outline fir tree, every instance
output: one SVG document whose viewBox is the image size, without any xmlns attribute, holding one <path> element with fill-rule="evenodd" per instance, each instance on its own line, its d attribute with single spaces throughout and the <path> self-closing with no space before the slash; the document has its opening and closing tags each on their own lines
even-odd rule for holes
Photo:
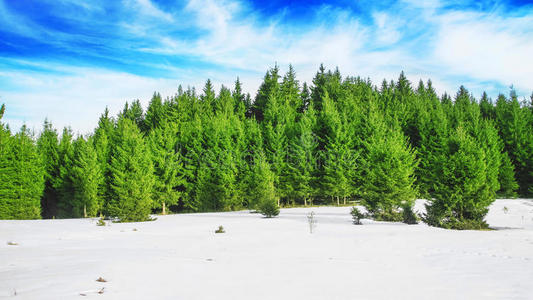
<svg viewBox="0 0 533 300">
<path fill-rule="evenodd" d="M 372 122 L 375 131 L 365 143 L 365 150 L 362 165 L 362 191 L 361 195 L 365 205 L 371 214 L 378 220 L 395 221 L 401 220 L 401 216 L 398 214 L 401 207 L 409 206 L 413 205 L 417 193 L 414 184 L 415 180 L 414 173 L 417 163 L 413 149 L 409 146 L 404 135 L 398 127 L 389 128 L 383 121 L 378 114 L 374 114 Z"/>
<path fill-rule="evenodd" d="M 73 204 L 74 187 L 72 181 L 71 173 L 72 169 L 72 162 L 74 154 L 74 151 L 72 143 L 73 137 L 72 130 L 68 127 L 64 127 L 59 146 L 59 172 L 58 176 L 54 182 L 54 187 L 58 192 L 58 202 L 57 206 L 58 210 L 58 216 L 61 218 L 75 217 L 73 210 L 74 209 Z"/>
<path fill-rule="evenodd" d="M 311 106 L 302 116 L 297 125 L 297 133 L 291 141 L 288 166 L 289 170 L 289 180 L 292 187 L 292 196 L 297 199 L 303 199 L 304 205 L 307 205 L 308 201 L 312 202 L 312 198 L 315 192 L 314 190 L 315 178 L 317 170 L 316 149 L 318 144 L 315 136 L 313 132 L 313 128 L 316 122 L 316 113 Z"/>
<path fill-rule="evenodd" d="M 460 125 L 448 140 L 446 152 L 435 161 L 435 167 L 434 171 L 437 175 L 432 194 L 432 199 L 427 207 L 426 222 L 431 225 L 457 229 L 470 228 L 483 228 L 487 226 L 483 219 L 488 211 L 488 207 L 494 199 L 491 194 L 490 189 L 487 189 L 487 154 L 477 141 Z"/>
<path fill-rule="evenodd" d="M 77 217 L 94 217 L 101 213 L 103 208 L 103 199 L 99 192 L 99 188 L 103 183 L 104 179 L 102 171 L 99 165 L 97 155 L 93 145 L 82 137 L 78 137 L 73 144 L 73 156 L 70 174 L 70 178 L 73 187 L 72 210 L 72 216 Z"/>
<path fill-rule="evenodd" d="M 500 189 L 497 193 L 501 196 L 511 198 L 515 198 L 517 195 L 516 191 L 517 191 L 519 187 L 515 179 L 514 167 L 507 153 L 505 151 L 502 155 L 502 162 L 500 170 L 498 179 L 500 184 Z"/>
<path fill-rule="evenodd" d="M 264 212 L 271 216 L 277 215 L 276 210 L 271 208 L 277 207 L 276 201 L 277 202 L 274 185 L 274 176 L 267 161 L 262 153 L 256 153 L 252 167 L 251 186 L 249 197 L 249 207 L 253 209 L 254 208 Z"/>
<path fill-rule="evenodd" d="M 148 138 L 148 144 L 151 151 L 155 174 L 154 193 L 154 203 L 156 208 L 161 208 L 162 214 L 166 214 L 166 208 L 172 205 L 178 205 L 184 188 L 183 165 L 181 154 L 178 150 L 177 145 L 177 129 L 175 124 L 165 123 L 162 127 L 158 127 L 152 130 Z"/>
<path fill-rule="evenodd" d="M 58 180 L 60 174 L 59 153 L 59 143 L 57 131 L 54 129 L 49 121 L 45 120 L 43 129 L 37 141 L 37 148 L 42 160 L 44 168 L 45 187 L 41 201 L 42 217 L 45 218 L 52 218 L 57 215 L 57 204 L 59 196 L 59 192 L 56 187 L 57 187 L 56 180 Z"/>
<path fill-rule="evenodd" d="M 5 128 L 3 124 L 0 124 L 0 211 L 0 219 L 36 219 L 41 218 L 41 212 L 40 201 L 44 187 L 44 170 L 40 156 L 37 151 L 35 144 L 29 131 L 24 124 L 20 131 L 15 136 L 11 136 L 9 130 Z"/>
<path fill-rule="evenodd" d="M 149 150 L 144 141 L 141 132 L 133 121 L 127 118 L 120 118 L 117 124 L 117 128 L 113 137 L 113 146 L 111 150 L 110 178 L 111 196 L 107 205 L 107 211 L 110 216 L 117 217 L 123 222 L 136 221 L 145 221 L 149 219 L 149 215 L 153 204 L 152 196 L 154 180 L 153 167 Z"/>
</svg>

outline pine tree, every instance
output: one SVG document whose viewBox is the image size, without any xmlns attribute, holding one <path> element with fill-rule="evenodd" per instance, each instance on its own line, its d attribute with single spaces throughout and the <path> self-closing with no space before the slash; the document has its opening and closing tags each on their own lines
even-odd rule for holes
<svg viewBox="0 0 533 300">
<path fill-rule="evenodd" d="M 70 174 L 70 178 L 73 187 L 72 212 L 72 217 L 94 217 L 103 211 L 103 199 L 99 192 L 100 187 L 103 183 L 104 179 L 102 171 L 98 162 L 96 151 L 91 141 L 86 141 L 81 135 L 73 143 L 73 156 Z"/>
<path fill-rule="evenodd" d="M 293 196 L 297 199 L 303 199 L 304 205 L 307 205 L 308 201 L 312 202 L 312 198 L 315 193 L 314 186 L 316 178 L 317 167 L 316 150 L 318 143 L 313 131 L 316 121 L 316 113 L 311 106 L 302 116 L 297 125 L 297 133 L 290 143 L 290 147 L 288 165 L 289 171 L 289 180 L 292 187 Z"/>
<path fill-rule="evenodd" d="M 127 118 L 120 118 L 117 124 L 117 128 L 113 137 L 113 141 L 111 153 L 110 175 L 111 197 L 107 205 L 107 211 L 110 216 L 117 217 L 123 222 L 136 221 L 145 221 L 149 219 L 149 215 L 153 204 L 152 196 L 154 180 L 153 167 L 148 147 L 146 146 L 141 133 L 136 124 L 131 120 Z"/>
<path fill-rule="evenodd" d="M 501 167 L 499 173 L 499 178 L 498 178 L 500 185 L 500 189 L 498 192 L 498 194 L 503 197 L 514 198 L 517 196 L 516 190 L 517 191 L 519 187 L 515 179 L 514 167 L 507 153 L 505 151 L 502 155 L 502 162 Z"/>
<path fill-rule="evenodd" d="M 111 191 L 110 182 L 111 178 L 109 166 L 111 161 L 111 147 L 115 124 L 113 118 L 110 117 L 108 108 L 106 108 L 104 112 L 100 117 L 97 127 L 92 138 L 92 143 L 96 153 L 100 171 L 104 179 L 101 183 L 98 190 L 99 197 L 103 200 L 103 206 L 106 207 L 106 203 L 111 199 Z"/>
<path fill-rule="evenodd" d="M 252 110 L 253 114 L 260 123 L 263 119 L 267 104 L 270 98 L 278 93 L 280 88 L 279 79 L 279 69 L 277 65 L 275 67 L 267 71 L 265 75 L 262 83 L 258 91 L 254 102 L 252 106 Z"/>
<path fill-rule="evenodd" d="M 183 175 L 183 162 L 177 146 L 177 128 L 175 124 L 171 123 L 165 123 L 161 127 L 157 127 L 151 131 L 148 137 L 148 144 L 151 151 L 155 174 L 154 193 L 154 203 L 156 208 L 161 208 L 162 214 L 166 214 L 166 208 L 172 205 L 178 205 L 184 189 L 185 181 Z"/>
<path fill-rule="evenodd" d="M 435 172 L 437 177 L 433 185 L 432 199 L 426 207 L 427 213 L 425 218 L 428 225 L 459 229 L 479 229 L 487 226 L 483 219 L 488 211 L 488 207 L 494 199 L 491 194 L 491 190 L 487 185 L 487 155 L 483 147 L 465 130 L 463 126 L 459 126 L 448 140 L 446 152 L 435 161 Z"/>
<path fill-rule="evenodd" d="M 398 125 L 391 128 L 385 123 L 377 113 L 374 113 L 371 120 L 375 131 L 365 143 L 365 151 L 362 160 L 362 191 L 361 195 L 365 205 L 371 214 L 378 220 L 393 221 L 401 221 L 401 216 L 399 213 L 400 208 L 413 205 L 417 193 L 414 185 L 415 179 L 414 173 L 417 163 L 414 151 L 409 145 Z"/>
<path fill-rule="evenodd" d="M 522 108 L 516 97 L 513 97 L 509 100 L 500 94 L 496 103 L 496 122 L 500 136 L 504 143 L 504 148 L 512 162 L 514 166 L 515 170 L 516 179 L 519 185 L 519 194 L 523 196 L 527 196 L 529 192 L 528 190 L 533 182 L 533 125 L 530 120 L 532 115 L 527 108 Z"/>
<path fill-rule="evenodd" d="M 13 180 L 16 175 L 16 170 L 14 166 L 13 144 L 14 140 L 8 127 L 1 122 L 0 123 L 0 219 L 11 219 L 15 217 L 12 213 L 12 208 L 14 205 L 14 200 L 16 196 L 14 182 Z M 0 109 L 0 121 L 5 111 L 5 106 L 3 103 Z"/>
<path fill-rule="evenodd" d="M 159 127 L 163 121 L 167 118 L 166 112 L 161 97 L 160 93 L 154 93 L 146 111 L 144 119 L 144 124 L 143 128 L 147 131 L 153 130 L 155 128 Z"/>
<path fill-rule="evenodd" d="M 59 172 L 54 183 L 54 187 L 58 192 L 58 202 L 57 206 L 58 210 L 58 216 L 61 218 L 66 218 L 75 217 L 73 209 L 74 209 L 73 204 L 74 188 L 71 175 L 72 167 L 72 162 L 74 154 L 74 151 L 72 143 L 73 137 L 72 131 L 69 127 L 65 127 L 61 137 L 58 150 L 59 158 Z"/>
<path fill-rule="evenodd" d="M 353 186 L 354 173 L 356 168 L 355 160 L 357 159 L 357 155 L 352 146 L 349 134 L 347 130 L 346 121 L 343 121 L 336 108 L 326 92 L 322 105 L 321 118 L 324 131 L 323 140 L 325 147 L 322 160 L 324 163 L 321 183 L 323 196 L 329 196 L 336 199 L 337 206 L 341 197 L 346 204 L 346 197 L 354 193 Z"/>
<path fill-rule="evenodd" d="M 44 189 L 44 170 L 40 156 L 38 153 L 31 135 L 25 124 L 15 136 L 11 136 L 9 130 L 0 124 L 0 202 L 0 219 L 37 219 L 41 218 L 40 200 Z"/>
<path fill-rule="evenodd" d="M 266 213 L 270 216 L 277 215 L 276 210 L 271 208 L 277 207 L 274 183 L 274 175 L 265 157 L 262 153 L 256 153 L 252 167 L 252 174 L 250 182 L 251 184 L 251 192 L 249 195 L 249 208 L 255 208 Z"/>
<path fill-rule="evenodd" d="M 57 185 L 55 181 L 57 180 L 60 174 L 59 166 L 59 143 L 57 131 L 54 129 L 49 121 L 45 120 L 43 129 L 37 141 L 37 149 L 41 157 L 43 163 L 45 174 L 44 172 L 45 184 L 42 200 L 41 198 L 42 218 L 52 218 L 56 216 L 58 212 L 57 209 L 57 204 L 59 196 L 59 192 L 56 188 Z"/>
</svg>

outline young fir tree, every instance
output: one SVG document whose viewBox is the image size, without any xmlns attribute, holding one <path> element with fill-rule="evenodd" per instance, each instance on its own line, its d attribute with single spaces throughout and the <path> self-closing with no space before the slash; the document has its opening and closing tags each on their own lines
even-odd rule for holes
<svg viewBox="0 0 533 300">
<path fill-rule="evenodd" d="M 244 196 L 243 199 L 243 204 L 249 209 L 258 209 L 259 202 L 254 200 L 254 195 L 257 182 L 254 171 L 254 160 L 257 155 L 261 154 L 264 160 L 263 140 L 260 126 L 253 117 L 244 121 L 244 126 L 245 130 L 244 135 L 245 150 L 243 152 L 243 159 L 244 167 L 242 173 L 241 189 Z"/>
<path fill-rule="evenodd" d="M 2 117 L 5 111 L 5 106 L 3 103 L 0 109 L 0 219 L 9 219 L 13 218 L 11 211 L 14 204 L 15 193 L 13 180 L 16 171 L 13 164 L 14 157 L 13 156 L 13 145 L 14 139 L 11 134 L 9 127 L 1 122 Z"/>
<path fill-rule="evenodd" d="M 519 194 L 523 196 L 528 196 L 528 191 L 533 181 L 533 125 L 530 120 L 531 114 L 527 108 L 522 108 L 516 97 L 513 97 L 509 100 L 502 95 L 500 95 L 497 100 L 495 109 L 496 121 L 500 136 L 504 143 L 504 148 L 514 165 L 516 179 L 519 186 Z"/>
<path fill-rule="evenodd" d="M 256 208 L 266 216 L 271 217 L 279 214 L 279 210 L 275 193 L 274 182 L 274 175 L 265 157 L 262 153 L 256 153 L 253 163 L 251 167 L 252 172 L 251 181 L 251 192 L 249 196 L 250 208 Z"/>
<path fill-rule="evenodd" d="M 234 210 L 240 208 L 242 204 L 240 200 L 237 182 L 237 168 L 233 142 L 231 134 L 231 125 L 229 120 L 223 115 L 218 115 L 205 125 L 205 149 L 200 166 L 198 174 L 198 201 L 202 204 L 203 210 L 207 211 L 228 210 Z"/>
<path fill-rule="evenodd" d="M 494 200 L 492 193 L 487 181 L 488 167 L 486 150 L 465 130 L 463 126 L 459 126 L 448 139 L 446 151 L 436 158 L 434 165 L 434 171 L 437 177 L 433 185 L 432 199 L 426 207 L 426 221 L 429 225 L 457 229 L 479 229 L 487 226 L 483 219 L 488 211 L 488 207 Z"/>
<path fill-rule="evenodd" d="M 166 107 L 163 104 L 160 93 L 154 93 L 146 111 L 144 119 L 144 124 L 143 126 L 144 130 L 149 131 L 161 126 L 162 122 L 167 119 Z"/>
<path fill-rule="evenodd" d="M 92 137 L 92 141 L 96 154 L 100 171 L 104 178 L 99 187 L 98 192 L 101 199 L 102 199 L 104 208 L 106 207 L 106 204 L 111 197 L 110 179 L 111 180 L 109 167 L 111 159 L 111 145 L 115 124 L 114 120 L 110 117 L 108 108 L 107 107 L 99 119 L 98 125 Z"/>
<path fill-rule="evenodd" d="M 64 127 L 59 146 L 59 173 L 57 178 L 54 183 L 55 184 L 55 188 L 58 192 L 58 202 L 57 206 L 58 210 L 58 216 L 61 218 L 65 218 L 76 217 L 73 210 L 73 202 L 74 188 L 71 175 L 72 167 L 72 162 L 74 154 L 74 151 L 72 143 L 73 137 L 72 130 L 68 127 Z"/>
<path fill-rule="evenodd" d="M 131 103 L 131 105 L 127 102 L 126 102 L 122 112 L 119 114 L 119 118 L 126 118 L 132 120 L 142 132 L 146 131 L 145 125 L 144 114 L 141 104 L 139 100 L 136 100 Z"/>
<path fill-rule="evenodd" d="M 147 140 L 151 153 L 154 166 L 155 175 L 154 192 L 154 208 L 161 208 L 162 214 L 166 214 L 168 206 L 178 205 L 184 188 L 183 163 L 181 156 L 177 148 L 177 124 L 164 122 L 162 125 L 151 130 Z"/>
<path fill-rule="evenodd" d="M 72 217 L 94 217 L 101 213 L 103 208 L 103 199 L 99 193 L 99 189 L 104 180 L 103 174 L 99 164 L 96 152 L 91 142 L 86 140 L 80 136 L 73 143 L 73 156 L 70 174 L 70 178 L 73 187 L 72 212 Z"/>
<path fill-rule="evenodd" d="M 391 221 L 400 221 L 401 217 L 399 209 L 402 207 L 411 207 L 414 203 L 415 198 L 417 193 L 414 185 L 415 179 L 414 173 L 417 163 L 414 151 L 409 145 L 401 130 L 398 126 L 389 127 L 379 114 L 375 113 L 371 116 L 371 120 L 374 131 L 372 135 L 365 142 L 365 148 L 364 155 L 362 159 L 362 190 L 361 195 L 364 204 L 372 215 L 378 220 Z"/>
<path fill-rule="evenodd" d="M 500 185 L 500 190 L 498 191 L 498 195 L 504 197 L 511 198 L 515 198 L 517 195 L 516 191 L 517 191 L 519 187 L 515 179 L 514 167 L 507 153 L 503 152 L 502 156 L 502 160 L 498 178 Z"/>
<path fill-rule="evenodd" d="M 278 65 L 267 71 L 265 75 L 262 83 L 258 91 L 254 102 L 252 106 L 252 112 L 256 119 L 260 122 L 263 120 L 265 110 L 270 97 L 278 93 L 280 88 L 279 79 L 280 78 Z"/>
<path fill-rule="evenodd" d="M 37 148 L 44 166 L 44 171 L 45 185 L 42 200 L 41 198 L 42 218 L 54 218 L 57 214 L 57 204 L 59 196 L 59 192 L 56 188 L 56 184 L 55 182 L 58 178 L 60 174 L 59 166 L 59 143 L 57 131 L 53 128 L 51 123 L 45 120 L 43 129 L 37 141 Z"/>
<path fill-rule="evenodd" d="M 343 203 L 346 204 L 346 198 L 354 192 L 353 180 L 356 169 L 356 163 L 357 155 L 352 146 L 351 138 L 353 134 L 347 130 L 350 128 L 346 126 L 347 120 L 342 119 L 334 104 L 326 93 L 323 100 L 322 107 L 321 116 L 324 132 L 325 149 L 322 153 L 323 166 L 321 183 L 323 195 L 335 199 L 338 206 L 340 203 L 340 199 L 343 199 Z"/>
<path fill-rule="evenodd" d="M 41 218 L 41 214 L 40 201 L 44 187 L 44 170 L 40 156 L 37 151 L 35 144 L 29 131 L 24 124 L 20 131 L 15 136 L 11 136 L 10 131 L 1 124 L 0 126 L 0 219 L 36 219 Z M 3 112 L 3 107 L 0 113 L 0 116 Z"/>
<path fill-rule="evenodd" d="M 153 166 L 150 157 L 150 152 L 143 139 L 140 131 L 136 124 L 131 120 L 127 118 L 120 118 L 118 122 L 113 138 L 111 153 L 110 176 L 111 197 L 107 205 L 107 211 L 110 216 L 117 217 L 124 222 L 149 220 L 151 210 L 153 203 L 152 197 L 154 181 Z"/>
<path fill-rule="evenodd" d="M 316 113 L 311 104 L 308 110 L 304 112 L 297 124 L 297 133 L 290 143 L 290 148 L 288 164 L 289 172 L 289 180 L 292 187 L 293 195 L 296 199 L 303 199 L 303 204 L 306 206 L 309 200 L 312 204 L 312 198 L 314 195 L 314 190 L 315 178 L 317 169 L 316 150 L 318 143 L 314 134 L 313 129 L 316 123 Z"/>
</svg>

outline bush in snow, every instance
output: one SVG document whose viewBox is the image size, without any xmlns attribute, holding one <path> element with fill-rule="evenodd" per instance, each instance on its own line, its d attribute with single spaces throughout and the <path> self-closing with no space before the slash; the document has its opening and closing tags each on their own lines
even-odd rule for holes
<svg viewBox="0 0 533 300">
<path fill-rule="evenodd" d="M 405 205 L 403 208 L 402 215 L 403 219 L 403 223 L 410 224 L 418 224 L 418 218 L 416 214 L 414 212 L 411 205 Z"/>
<path fill-rule="evenodd" d="M 353 218 L 353 224 L 358 225 L 362 225 L 361 220 L 365 216 L 364 214 L 360 212 L 358 208 L 354 206 L 351 210 L 352 220 Z"/>
<path fill-rule="evenodd" d="M 225 233 L 225 232 L 224 228 L 221 224 L 215 232 L 216 233 Z"/>
<path fill-rule="evenodd" d="M 260 203 L 259 208 L 259 212 L 267 218 L 271 218 L 278 215 L 280 211 L 274 198 L 269 200 L 265 200 Z"/>
<path fill-rule="evenodd" d="M 436 179 L 433 185 L 432 198 L 426 206 L 426 214 L 423 220 L 430 225 L 452 229 L 483 229 L 488 227 L 484 220 L 485 215 L 487 214 L 489 205 L 494 201 L 496 192 L 499 188 L 498 173 L 501 162 L 501 155 L 497 132 L 489 122 L 481 122 L 478 126 L 471 128 L 458 127 L 447 139 L 443 144 L 443 148 L 433 162 L 433 166 Z"/>
</svg>

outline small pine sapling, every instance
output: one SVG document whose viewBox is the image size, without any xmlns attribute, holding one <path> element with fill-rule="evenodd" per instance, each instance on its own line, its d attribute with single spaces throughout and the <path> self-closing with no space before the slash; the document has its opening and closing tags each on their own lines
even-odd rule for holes
<svg viewBox="0 0 533 300">
<path fill-rule="evenodd" d="M 407 205 L 404 205 L 402 213 L 403 219 L 403 223 L 412 225 L 414 224 L 418 224 L 418 218 L 417 216 L 410 205 L 406 204 Z"/>
<path fill-rule="evenodd" d="M 362 225 L 361 219 L 364 218 L 365 215 L 364 214 L 360 212 L 358 208 L 354 206 L 354 208 L 353 206 L 350 213 L 352 216 L 354 226 L 355 225 Z"/>
<path fill-rule="evenodd" d="M 106 226 L 106 222 L 105 222 L 103 217 L 101 217 L 97 222 L 97 226 Z"/>
<path fill-rule="evenodd" d="M 265 200 L 260 204 L 259 209 L 260 213 L 266 217 L 267 218 L 271 218 L 275 216 L 279 215 L 280 210 L 275 201 Z"/>
<path fill-rule="evenodd" d="M 221 224 L 216 231 L 214 232 L 218 234 L 219 233 L 225 233 L 225 232 L 224 228 Z"/>
</svg>

